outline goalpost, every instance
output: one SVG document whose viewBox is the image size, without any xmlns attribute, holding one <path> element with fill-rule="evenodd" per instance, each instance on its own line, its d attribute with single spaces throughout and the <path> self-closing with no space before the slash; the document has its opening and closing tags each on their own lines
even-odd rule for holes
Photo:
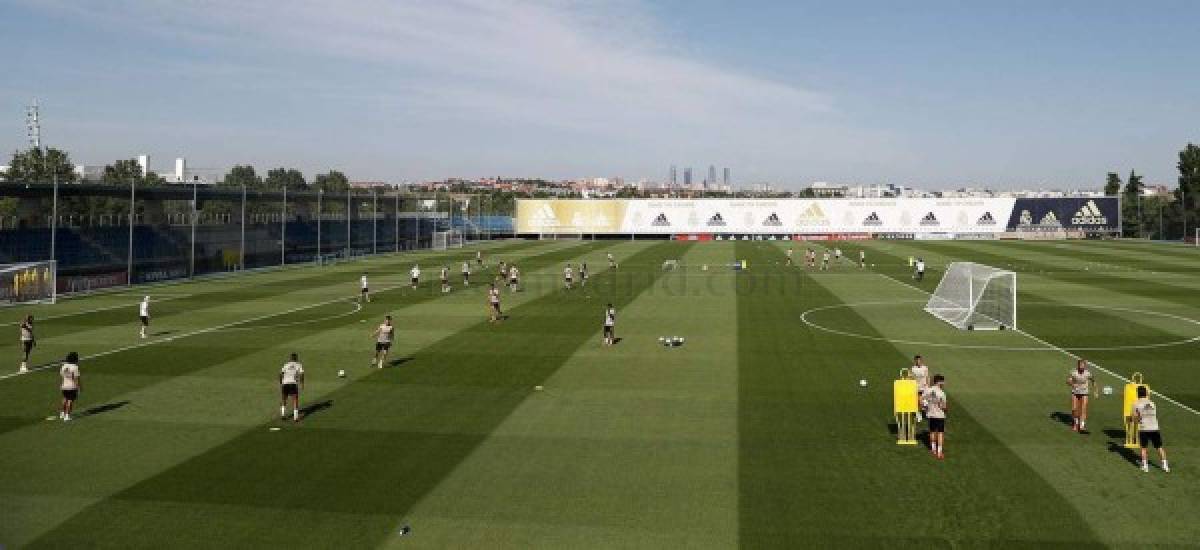
<svg viewBox="0 0 1200 550">
<path fill-rule="evenodd" d="M 445 250 L 449 248 L 463 248 L 463 234 L 459 231 L 453 230 L 451 231 L 437 231 L 432 234 L 432 240 L 431 247 L 435 250 Z"/>
<path fill-rule="evenodd" d="M 1016 309 L 1016 277 L 1014 272 L 972 262 L 957 262 L 949 265 L 935 291 L 924 308 L 927 312 L 961 330 L 1000 330 L 1017 328 Z"/>
<path fill-rule="evenodd" d="M 56 300 L 56 261 L 42 261 L 0 265 L 0 305 L 10 305 L 36 303 L 53 304 Z"/>
</svg>

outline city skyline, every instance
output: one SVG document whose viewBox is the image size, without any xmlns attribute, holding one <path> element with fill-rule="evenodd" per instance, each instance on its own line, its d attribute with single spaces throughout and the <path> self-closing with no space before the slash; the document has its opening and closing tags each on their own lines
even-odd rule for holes
<svg viewBox="0 0 1200 550">
<path fill-rule="evenodd" d="M 505 175 L 566 179 L 599 175 L 662 181 L 664 165 L 707 167 L 711 185 L 721 181 L 712 167 L 732 168 L 740 186 L 762 181 L 797 189 L 815 181 L 914 184 L 936 189 L 972 185 L 1004 189 L 1034 185 L 1063 188 L 1099 187 L 1107 171 L 1139 171 L 1149 183 L 1174 184 L 1176 153 L 1198 137 L 1200 77 L 1178 65 L 1200 5 L 1186 2 L 965 5 L 938 2 L 901 7 L 879 2 L 841 8 L 817 3 L 760 3 L 740 8 L 716 2 L 502 3 L 475 1 L 424 3 L 364 2 L 337 7 L 320 4 L 163 4 L 125 0 L 101 4 L 19 0 L 0 6 L 0 45 L 19 65 L 0 86 L 0 145 L 6 153 L 26 147 L 24 108 L 36 98 L 42 107 L 42 143 L 69 151 L 76 163 L 94 165 L 145 154 L 158 159 L 182 157 L 218 171 L 235 164 L 296 167 L 308 174 L 338 169 L 358 180 L 413 181 Z"/>
</svg>

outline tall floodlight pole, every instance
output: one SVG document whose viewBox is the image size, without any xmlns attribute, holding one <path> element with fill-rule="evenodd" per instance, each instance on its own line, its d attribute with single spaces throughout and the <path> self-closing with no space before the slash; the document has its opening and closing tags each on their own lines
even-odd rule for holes
<svg viewBox="0 0 1200 550">
<path fill-rule="evenodd" d="M 195 274 L 196 233 L 197 229 L 198 205 L 198 187 L 196 183 L 193 183 L 193 197 L 191 203 L 191 210 L 190 214 L 191 222 L 191 236 L 189 278 L 193 278 Z"/>
<path fill-rule="evenodd" d="M 347 189 L 346 215 L 346 230 L 347 234 L 346 253 L 346 257 L 348 260 L 351 256 L 351 208 L 352 194 L 350 188 Z"/>
<path fill-rule="evenodd" d="M 131 178 L 130 182 L 131 186 L 131 190 L 129 210 L 129 221 L 127 265 L 127 285 L 132 285 L 134 242 L 134 229 L 136 202 L 136 194 L 135 181 Z"/>
<path fill-rule="evenodd" d="M 372 229 L 373 233 L 372 246 L 372 253 L 373 255 L 378 253 L 377 246 L 377 194 L 375 189 L 372 189 Z"/>
<path fill-rule="evenodd" d="M 322 202 L 323 190 L 318 188 L 317 211 L 317 251 L 316 260 L 319 265 L 322 260 L 322 252 L 321 229 L 323 215 L 322 212 Z"/>
<path fill-rule="evenodd" d="M 287 188 L 285 184 L 283 188 L 281 216 L 281 265 L 286 265 L 286 230 L 287 208 Z"/>
<path fill-rule="evenodd" d="M 56 260 L 56 236 L 58 221 L 58 193 L 57 170 L 53 177 L 52 217 L 51 230 L 50 259 L 52 262 Z"/>
<path fill-rule="evenodd" d="M 245 271 L 245 254 L 246 250 L 245 246 L 246 226 L 246 214 L 247 192 L 246 186 L 242 184 L 241 218 L 240 229 L 240 269 Z"/>
<path fill-rule="evenodd" d="M 399 222 L 400 218 L 400 195 L 398 189 L 395 196 L 394 221 L 395 230 L 394 228 L 395 248 L 395 252 L 399 252 L 400 248 L 400 226 Z"/>
</svg>

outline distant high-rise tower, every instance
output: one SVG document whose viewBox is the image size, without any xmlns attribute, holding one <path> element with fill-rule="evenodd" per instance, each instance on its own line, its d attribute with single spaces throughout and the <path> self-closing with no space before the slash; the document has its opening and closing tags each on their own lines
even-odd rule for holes
<svg viewBox="0 0 1200 550">
<path fill-rule="evenodd" d="M 692 185 L 692 168 L 688 167 L 684 169 L 684 177 L 683 175 L 684 182 L 684 187 L 690 189 Z"/>
<path fill-rule="evenodd" d="M 708 175 L 705 182 L 706 184 L 706 188 L 712 187 L 715 188 L 717 180 L 716 179 L 716 170 L 715 166 L 710 164 L 708 171 Z"/>
<path fill-rule="evenodd" d="M 26 114 L 27 134 L 31 147 L 37 149 L 41 149 L 40 122 L 40 114 L 36 98 L 28 108 L 27 106 Z"/>
<path fill-rule="evenodd" d="M 726 167 L 723 170 L 723 187 L 730 187 L 730 168 Z"/>
<path fill-rule="evenodd" d="M 677 169 L 675 165 L 670 165 L 669 182 L 669 187 L 673 188 L 677 186 Z"/>
</svg>

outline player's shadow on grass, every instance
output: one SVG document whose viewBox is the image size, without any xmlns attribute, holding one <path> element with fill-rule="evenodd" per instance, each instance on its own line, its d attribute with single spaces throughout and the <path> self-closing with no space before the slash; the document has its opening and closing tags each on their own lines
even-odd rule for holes
<svg viewBox="0 0 1200 550">
<path fill-rule="evenodd" d="M 386 364 L 386 366 L 391 367 L 398 367 L 403 365 L 413 360 L 415 358 L 412 356 L 405 356 L 403 357 L 396 358 L 389 360 Z"/>
<path fill-rule="evenodd" d="M 81 412 L 76 416 L 83 417 L 93 416 L 113 411 L 121 408 L 132 402 L 129 400 L 124 400 L 122 401 L 114 402 L 95 406 Z"/>
<path fill-rule="evenodd" d="M 301 416 L 306 418 L 332 407 L 333 405 L 333 399 L 323 401 L 311 404 L 301 408 Z"/>
<path fill-rule="evenodd" d="M 165 331 L 160 331 L 150 334 L 150 336 L 156 337 L 165 336 L 173 334 L 178 331 L 172 330 L 163 330 Z"/>
<path fill-rule="evenodd" d="M 1060 411 L 1050 413 L 1050 418 L 1063 424 L 1067 426 L 1074 426 L 1074 420 L 1073 416 L 1069 413 L 1065 413 Z"/>
</svg>

